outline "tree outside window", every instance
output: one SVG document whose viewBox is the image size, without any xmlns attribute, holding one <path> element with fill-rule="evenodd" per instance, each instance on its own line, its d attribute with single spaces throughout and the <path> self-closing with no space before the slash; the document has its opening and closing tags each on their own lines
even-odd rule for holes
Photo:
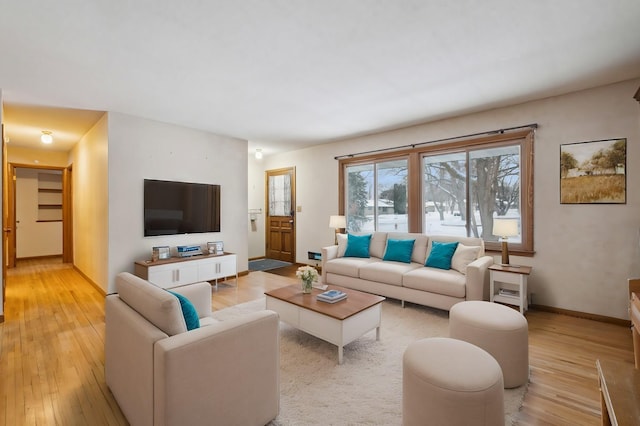
<svg viewBox="0 0 640 426">
<path fill-rule="evenodd" d="M 406 159 L 350 166 L 346 166 L 346 184 L 347 188 L 346 203 L 347 230 L 353 232 L 392 231 L 408 231 L 407 186 L 408 167 Z"/>
</svg>

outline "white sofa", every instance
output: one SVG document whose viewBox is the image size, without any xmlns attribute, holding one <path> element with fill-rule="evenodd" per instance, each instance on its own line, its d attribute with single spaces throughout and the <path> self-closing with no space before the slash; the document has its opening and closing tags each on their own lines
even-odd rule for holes
<svg viewBox="0 0 640 426">
<path fill-rule="evenodd" d="M 167 291 L 129 273 L 120 273 L 116 279 L 117 294 L 107 295 L 105 303 L 105 380 L 130 425 L 264 425 L 276 417 L 279 411 L 279 318 L 275 312 L 266 310 L 221 322 L 211 318 L 211 287 L 209 283 L 198 283 L 170 289 L 187 297 L 196 309 L 201 327 L 189 331 L 178 298 Z"/>
<path fill-rule="evenodd" d="M 339 235 L 338 245 L 322 248 L 322 282 L 354 289 L 400 300 L 403 304 L 407 301 L 440 309 L 447 310 L 460 301 L 471 300 L 489 300 L 489 274 L 488 267 L 493 264 L 493 258 L 485 255 L 483 239 L 449 236 L 428 236 L 423 234 L 392 232 L 373 232 L 371 238 L 369 252 L 370 258 L 344 257 L 347 239 L 346 235 Z M 442 242 L 458 242 L 460 253 L 456 252 L 453 258 L 452 269 L 446 270 L 424 266 L 430 253 L 433 241 Z M 383 260 L 388 240 L 415 240 L 410 263 Z"/>
</svg>

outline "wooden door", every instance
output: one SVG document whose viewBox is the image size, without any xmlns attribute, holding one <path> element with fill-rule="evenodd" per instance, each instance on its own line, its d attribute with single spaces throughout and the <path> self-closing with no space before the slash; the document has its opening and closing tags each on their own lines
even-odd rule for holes
<svg viewBox="0 0 640 426">
<path fill-rule="evenodd" d="M 8 214 L 9 210 L 8 201 L 8 188 L 10 185 L 8 184 L 9 174 L 7 155 L 7 149 L 4 137 L 4 125 L 0 124 L 0 138 L 2 153 L 2 202 L 2 227 L 3 231 L 2 244 L 2 294 L 0 310 L 0 322 L 4 322 L 4 308 L 6 297 L 6 288 L 7 272 L 9 255 L 8 250 L 10 238 L 9 238 L 11 230 L 9 227 L 9 219 Z M 2 105 L 0 102 L 0 108 Z"/>
<path fill-rule="evenodd" d="M 16 265 L 16 234 L 15 230 L 16 226 L 15 211 L 15 184 L 16 176 L 15 167 L 10 164 L 6 164 L 6 173 L 4 192 L 5 190 L 4 204 L 5 214 L 4 219 L 5 221 L 3 225 L 4 233 L 5 263 L 4 264 L 6 268 L 14 268 Z"/>
<path fill-rule="evenodd" d="M 73 207 L 72 188 L 72 167 L 71 165 L 63 170 L 63 263 L 73 263 L 73 212 L 72 205 Z"/>
<path fill-rule="evenodd" d="M 265 181 L 266 191 L 265 197 L 266 203 L 266 258 L 280 260 L 295 263 L 295 168 L 282 168 L 284 169 L 270 170 L 266 171 L 266 177 Z"/>
</svg>

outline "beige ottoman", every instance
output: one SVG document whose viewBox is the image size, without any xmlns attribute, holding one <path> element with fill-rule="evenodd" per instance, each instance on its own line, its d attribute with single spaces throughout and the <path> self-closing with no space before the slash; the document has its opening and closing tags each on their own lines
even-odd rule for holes
<svg viewBox="0 0 640 426">
<path fill-rule="evenodd" d="M 450 426 L 487 425 L 504 425 L 504 395 L 502 373 L 500 367 L 494 358 L 485 351 L 464 341 L 447 338 L 428 338 L 411 343 L 403 354 L 403 425 L 446 425 Z"/>
<path fill-rule="evenodd" d="M 529 371 L 528 348 L 528 324 L 526 318 L 519 312 L 506 306 L 494 303 L 482 301 L 466 301 L 455 304 L 450 310 L 449 321 L 450 337 L 471 343 L 487 351 L 497 360 L 502 370 L 505 388 L 519 387 L 528 381 Z"/>
</svg>

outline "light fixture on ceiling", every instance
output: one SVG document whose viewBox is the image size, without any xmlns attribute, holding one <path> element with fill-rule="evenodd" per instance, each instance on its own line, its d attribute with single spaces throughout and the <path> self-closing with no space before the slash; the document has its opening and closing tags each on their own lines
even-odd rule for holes
<svg viewBox="0 0 640 426">
<path fill-rule="evenodd" d="M 41 138 L 41 142 L 45 144 L 51 144 L 53 141 L 52 132 L 50 131 L 43 130 L 42 133 Z"/>
<path fill-rule="evenodd" d="M 262 149 L 258 149 L 260 148 L 256 149 L 255 154 L 255 158 L 258 159 L 262 159 L 263 156 Z"/>
</svg>

